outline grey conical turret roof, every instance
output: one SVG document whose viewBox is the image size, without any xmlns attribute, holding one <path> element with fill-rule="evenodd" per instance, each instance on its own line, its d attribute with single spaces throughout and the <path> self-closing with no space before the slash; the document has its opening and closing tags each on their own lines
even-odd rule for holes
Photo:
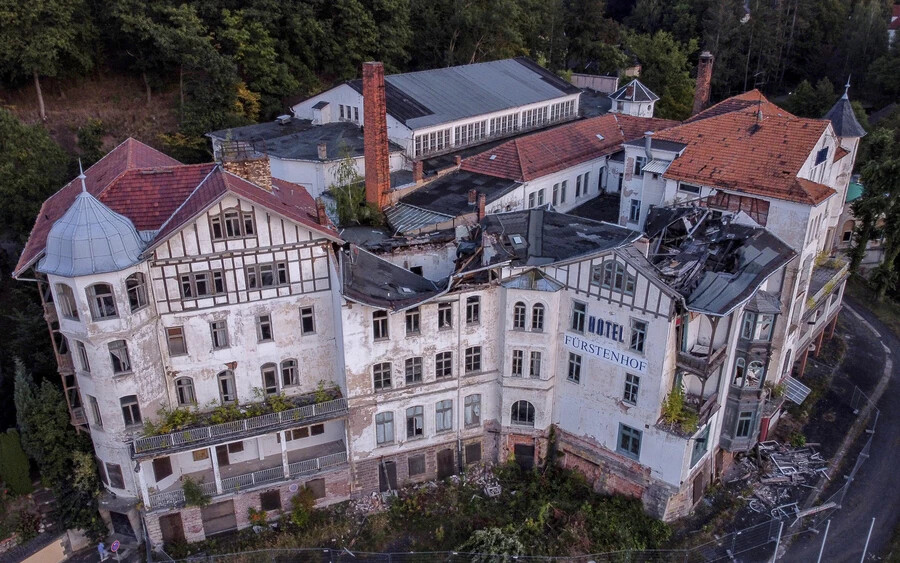
<svg viewBox="0 0 900 563">
<path fill-rule="evenodd" d="M 85 190 L 81 192 L 63 216 L 54 223 L 47 238 L 44 257 L 36 269 L 42 273 L 70 277 L 118 271 L 138 263 L 143 244 L 133 224 L 128 218 L 113 211 Z"/>
<path fill-rule="evenodd" d="M 834 105 L 825 116 L 825 119 L 830 120 L 837 135 L 841 137 L 863 137 L 867 133 L 857 120 L 848 95 L 850 85 L 849 78 L 843 95 Z"/>
</svg>

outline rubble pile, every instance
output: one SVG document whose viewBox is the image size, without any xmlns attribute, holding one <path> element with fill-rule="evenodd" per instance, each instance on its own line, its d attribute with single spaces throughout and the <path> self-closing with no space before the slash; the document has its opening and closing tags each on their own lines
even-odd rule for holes
<svg viewBox="0 0 900 563">
<path fill-rule="evenodd" d="M 389 493 L 382 493 L 374 492 L 368 495 L 365 495 L 352 501 L 351 506 L 351 510 L 354 514 L 361 515 L 365 515 L 383 511 L 387 509 L 388 505 L 386 495 Z"/>
<path fill-rule="evenodd" d="M 479 464 L 468 468 L 465 476 L 466 482 L 482 490 L 485 495 L 492 498 L 498 496 L 502 492 L 502 488 L 497 478 L 494 474 L 491 466 Z"/>
</svg>

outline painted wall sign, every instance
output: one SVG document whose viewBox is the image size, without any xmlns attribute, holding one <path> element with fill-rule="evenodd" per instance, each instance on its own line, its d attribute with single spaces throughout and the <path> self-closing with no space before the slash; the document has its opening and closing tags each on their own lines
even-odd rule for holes
<svg viewBox="0 0 900 563">
<path fill-rule="evenodd" d="M 605 362 L 625 368 L 631 371 L 637 372 L 642 374 L 646 373 L 647 367 L 647 361 L 641 357 L 615 349 L 607 347 L 596 342 L 592 342 L 579 335 L 567 333 L 564 336 L 565 345 L 574 350 L 583 353 L 591 355 Z"/>
<path fill-rule="evenodd" d="M 601 318 L 590 315 L 588 318 L 588 332 L 602 336 L 618 342 L 624 342 L 624 327 L 619 324 L 601 319 Z"/>
</svg>

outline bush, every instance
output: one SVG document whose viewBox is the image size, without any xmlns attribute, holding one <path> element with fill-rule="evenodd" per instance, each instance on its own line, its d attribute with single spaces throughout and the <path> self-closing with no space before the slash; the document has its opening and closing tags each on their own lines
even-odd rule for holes
<svg viewBox="0 0 900 563">
<path fill-rule="evenodd" d="M 16 532 L 19 538 L 20 543 L 23 543 L 37 536 L 40 528 L 41 518 L 39 515 L 26 511 L 19 512 L 16 528 Z"/>
<path fill-rule="evenodd" d="M 210 504 L 210 497 L 203 493 L 199 483 L 188 477 L 183 477 L 183 489 L 186 506 L 193 506 L 202 507 Z"/>
<path fill-rule="evenodd" d="M 805 435 L 800 432 L 795 432 L 790 435 L 789 441 L 793 447 L 798 448 L 805 446 L 807 440 L 806 439 Z"/>
<path fill-rule="evenodd" d="M 307 487 L 303 487 L 298 493 L 291 498 L 291 511 L 289 516 L 289 520 L 291 524 L 299 528 L 305 527 L 309 520 L 315 505 L 315 498 L 312 490 Z"/>
<path fill-rule="evenodd" d="M 14 429 L 10 429 L 4 434 L 0 434 L 0 480 L 4 481 L 14 495 L 24 495 L 32 492 L 32 484 L 30 476 L 28 459 L 22 447 L 18 432 Z"/>
</svg>

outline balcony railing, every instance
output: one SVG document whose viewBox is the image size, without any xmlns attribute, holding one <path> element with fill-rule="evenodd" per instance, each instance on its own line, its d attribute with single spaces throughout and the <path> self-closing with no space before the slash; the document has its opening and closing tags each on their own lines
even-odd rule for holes
<svg viewBox="0 0 900 563">
<path fill-rule="evenodd" d="M 292 463 L 288 467 L 288 475 L 285 474 L 283 465 L 253 472 L 221 479 L 221 486 L 222 494 L 230 494 L 255 487 L 296 478 L 300 476 L 312 474 L 330 467 L 341 465 L 347 462 L 348 457 L 346 451 L 343 451 L 308 460 Z M 155 509 L 165 507 L 176 507 L 185 503 L 183 488 L 170 491 L 149 494 L 150 505 L 148 508 Z M 212 497 L 218 496 L 216 482 L 205 482 L 199 484 L 203 494 Z"/>
<path fill-rule="evenodd" d="M 134 457 L 151 454 L 175 448 L 197 447 L 205 443 L 251 433 L 255 434 L 260 430 L 271 431 L 281 427 L 346 415 L 348 411 L 347 401 L 344 397 L 325 402 L 318 403 L 274 413 L 218 424 L 187 429 L 167 434 L 137 438 L 133 441 Z"/>
<path fill-rule="evenodd" d="M 677 366 L 702 376 L 707 375 L 723 363 L 725 354 L 726 347 L 722 346 L 708 355 L 702 355 L 694 352 L 682 351 L 678 351 L 676 359 Z"/>
<path fill-rule="evenodd" d="M 87 424 L 86 416 L 83 407 L 74 407 L 71 412 L 72 418 L 72 424 L 76 426 L 83 426 Z"/>
</svg>

